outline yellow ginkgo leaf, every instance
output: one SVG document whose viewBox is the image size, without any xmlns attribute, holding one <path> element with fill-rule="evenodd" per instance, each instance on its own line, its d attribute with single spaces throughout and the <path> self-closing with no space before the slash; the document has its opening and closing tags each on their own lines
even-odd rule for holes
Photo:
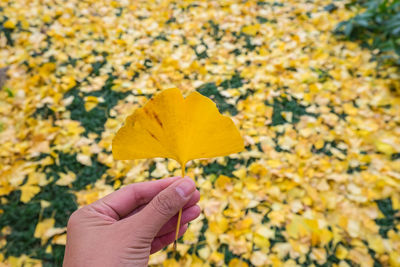
<svg viewBox="0 0 400 267">
<path fill-rule="evenodd" d="M 67 173 L 59 173 L 60 177 L 55 184 L 61 186 L 66 186 L 72 184 L 76 179 L 76 174 L 70 171 Z"/>
<path fill-rule="evenodd" d="M 228 117 L 220 114 L 214 102 L 197 92 L 191 93 L 187 98 L 183 97 L 179 89 L 174 88 L 165 90 L 153 98 L 143 107 L 138 109 L 126 119 L 125 125 L 119 130 L 113 140 L 112 151 L 115 159 L 134 159 L 159 157 L 176 159 L 184 169 L 184 165 L 190 160 L 200 158 L 207 158 L 226 155 L 239 152 L 244 148 L 243 140 L 232 120 Z"/>
<path fill-rule="evenodd" d="M 237 258 L 233 258 L 229 263 L 229 267 L 248 267 L 248 264 L 245 262 Z"/>
<path fill-rule="evenodd" d="M 40 187 L 36 185 L 26 184 L 20 187 L 21 193 L 21 195 L 20 200 L 24 203 L 26 203 L 30 201 L 36 194 L 40 192 Z"/>
<path fill-rule="evenodd" d="M 55 219 L 53 218 L 47 218 L 38 223 L 35 230 L 34 235 L 35 238 L 39 238 L 42 240 L 42 244 L 46 243 L 49 238 L 49 235 L 46 233 L 53 228 L 55 223 Z"/>
</svg>

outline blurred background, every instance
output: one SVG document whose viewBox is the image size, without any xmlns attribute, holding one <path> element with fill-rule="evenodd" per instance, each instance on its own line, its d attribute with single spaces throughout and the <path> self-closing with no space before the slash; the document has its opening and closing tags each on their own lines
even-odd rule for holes
<svg viewBox="0 0 400 267">
<path fill-rule="evenodd" d="M 232 117 L 245 140 L 246 151 L 223 158 L 193 161 L 188 166 L 188 175 L 195 179 L 201 194 L 202 213 L 179 242 L 176 256 L 170 247 L 150 257 L 152 266 L 400 266 L 400 13 L 400 1 L 300 0 L 221 1 L 163 0 L 130 1 L 86 0 L 1 0 L 0 9 L 0 266 L 61 266 L 66 238 L 66 224 L 70 214 L 79 207 L 90 203 L 127 184 L 180 174 L 179 164 L 167 159 L 115 161 L 111 154 L 111 140 L 126 117 L 156 93 L 166 88 L 177 87 L 186 95 L 195 90 L 212 99 L 221 112 Z"/>
</svg>

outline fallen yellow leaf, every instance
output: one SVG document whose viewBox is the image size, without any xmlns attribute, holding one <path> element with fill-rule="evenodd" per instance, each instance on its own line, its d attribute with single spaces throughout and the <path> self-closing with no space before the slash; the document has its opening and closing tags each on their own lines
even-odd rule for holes
<svg viewBox="0 0 400 267">
<path fill-rule="evenodd" d="M 25 185 L 20 187 L 21 193 L 21 195 L 20 200 L 25 203 L 29 202 L 36 194 L 40 192 L 40 187 L 36 185 L 27 184 Z"/>
<path fill-rule="evenodd" d="M 56 185 L 65 186 L 69 185 L 70 184 L 76 180 L 76 174 L 70 171 L 69 172 L 65 174 L 66 173 L 60 173 L 60 178 L 57 180 Z"/>
<path fill-rule="evenodd" d="M 47 218 L 38 223 L 35 230 L 34 235 L 35 238 L 39 238 L 42 240 L 42 244 L 43 244 L 48 240 L 49 236 L 47 235 L 47 231 L 51 230 L 54 226 L 55 222 L 55 219 L 53 218 Z"/>
<path fill-rule="evenodd" d="M 15 23 L 9 20 L 8 19 L 5 23 L 4 21 L 3 27 L 9 29 L 14 29 L 15 27 Z"/>
</svg>

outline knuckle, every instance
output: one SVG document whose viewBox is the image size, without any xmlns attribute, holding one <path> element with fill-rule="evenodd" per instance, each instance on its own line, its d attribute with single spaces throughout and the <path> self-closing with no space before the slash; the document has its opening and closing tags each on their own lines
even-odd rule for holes
<svg viewBox="0 0 400 267">
<path fill-rule="evenodd" d="M 81 215 L 80 217 L 80 212 L 81 211 L 77 210 L 73 212 L 70 216 L 68 220 L 67 227 L 67 228 L 71 228 L 79 224 L 80 219 Z"/>
<path fill-rule="evenodd" d="M 170 196 L 165 194 L 159 194 L 154 200 L 152 203 L 154 209 L 162 215 L 165 216 L 169 216 L 173 213 L 174 215 L 175 211 L 175 203 L 174 199 Z"/>
</svg>

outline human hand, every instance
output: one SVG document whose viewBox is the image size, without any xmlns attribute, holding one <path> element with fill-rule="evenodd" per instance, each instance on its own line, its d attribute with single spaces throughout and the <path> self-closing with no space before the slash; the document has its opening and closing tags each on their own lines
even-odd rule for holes
<svg viewBox="0 0 400 267">
<path fill-rule="evenodd" d="M 64 262 L 64 266 L 147 266 L 150 254 L 155 252 L 174 242 L 178 213 L 181 208 L 183 208 L 179 237 L 183 235 L 187 228 L 189 222 L 199 216 L 200 208 L 196 204 L 200 197 L 193 180 L 189 178 L 172 177 L 155 181 L 132 184 L 112 193 L 101 199 L 74 212 L 69 219 L 67 229 L 67 241 Z"/>
</svg>

